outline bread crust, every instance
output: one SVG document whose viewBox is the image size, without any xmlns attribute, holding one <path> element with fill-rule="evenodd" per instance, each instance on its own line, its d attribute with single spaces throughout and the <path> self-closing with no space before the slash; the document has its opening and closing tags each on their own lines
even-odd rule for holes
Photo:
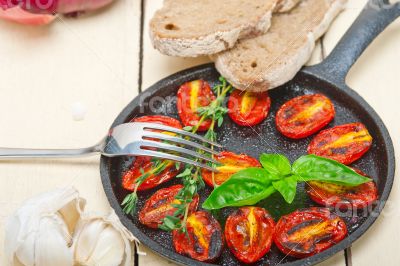
<svg viewBox="0 0 400 266">
<path fill-rule="evenodd" d="M 290 44 L 283 48 L 281 52 L 278 56 L 279 63 L 272 62 L 268 69 L 254 75 L 250 79 L 248 74 L 243 72 L 241 64 L 238 59 L 234 57 L 234 53 L 241 54 L 240 48 L 235 47 L 229 51 L 220 53 L 211 57 L 214 61 L 217 69 L 230 83 L 238 89 L 259 92 L 264 91 L 278 87 L 291 80 L 301 68 L 310 58 L 315 47 L 315 43 L 328 29 L 331 23 L 334 19 L 343 9 L 347 0 L 317 0 L 320 1 L 330 1 L 331 3 L 323 18 L 318 25 L 307 33 L 301 45 L 295 47 L 295 52 L 293 56 L 286 56 L 285 49 L 292 48 Z M 257 42 L 256 38 L 252 40 L 248 40 L 248 42 Z M 311 1 L 317 1 L 315 0 L 305 0 L 302 2 Z M 273 55 L 268 55 L 272 57 Z"/>
<path fill-rule="evenodd" d="M 150 28 L 149 32 L 151 41 L 154 48 L 166 55 L 184 57 L 194 57 L 214 54 L 232 48 L 238 40 L 246 38 L 256 37 L 267 32 L 271 24 L 272 13 L 278 0 L 265 0 L 256 2 L 253 0 L 237 0 L 233 2 L 225 1 L 225 5 L 232 3 L 232 7 L 228 10 L 210 10 L 215 16 L 204 14 L 207 8 L 214 5 L 211 0 L 205 0 L 205 2 L 193 0 L 185 0 L 189 2 L 181 0 L 165 0 L 162 8 L 156 12 L 150 22 Z M 190 17 L 189 11 L 194 13 L 196 19 Z M 209 20 L 203 25 L 201 21 L 203 18 Z M 196 23 L 199 23 L 200 29 L 198 29 Z M 219 23 L 219 20 L 228 22 Z M 257 12 L 252 16 L 248 15 Z M 171 25 L 171 29 L 166 27 Z M 213 26 L 210 30 L 208 26 Z M 283 0 L 286 1 L 294 1 L 292 0 Z"/>
<path fill-rule="evenodd" d="M 279 0 L 275 8 L 274 12 L 283 13 L 283 12 L 287 12 L 294 8 L 301 0 Z"/>
<path fill-rule="evenodd" d="M 161 36 L 154 31 L 152 26 L 150 30 L 150 37 L 153 47 L 165 55 L 181 57 L 195 57 L 215 54 L 233 47 L 239 39 L 254 37 L 267 32 L 271 24 L 272 10 L 263 16 L 256 25 L 251 25 L 249 24 L 234 28 L 228 31 L 217 31 L 211 34 L 194 38 L 170 38 Z"/>
</svg>

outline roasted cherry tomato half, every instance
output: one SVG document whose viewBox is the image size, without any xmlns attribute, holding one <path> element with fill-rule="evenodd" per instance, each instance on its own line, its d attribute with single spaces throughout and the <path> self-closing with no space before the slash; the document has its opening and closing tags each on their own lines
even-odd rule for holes
<svg viewBox="0 0 400 266">
<path fill-rule="evenodd" d="M 217 259 L 221 254 L 223 247 L 223 237 L 220 225 L 216 219 L 212 217 L 210 213 L 203 211 L 197 211 L 189 216 L 187 220 L 187 234 L 176 230 L 173 231 L 173 244 L 177 253 L 188 256 L 199 261 L 211 262 Z"/>
<path fill-rule="evenodd" d="M 328 208 L 313 208 L 298 210 L 290 214 L 281 217 L 275 228 L 274 241 L 278 248 L 284 253 L 290 256 L 301 258 L 312 256 L 325 250 L 343 240 L 347 234 L 347 228 L 343 220 L 335 214 L 331 213 Z"/>
<path fill-rule="evenodd" d="M 285 103 L 278 111 L 276 117 L 276 125 L 278 130 L 284 135 L 290 138 L 298 139 L 307 137 L 317 132 L 326 126 L 334 119 L 335 113 L 334 105 L 332 103 L 326 96 L 319 94 L 312 95 L 305 95 L 294 98 Z"/>
<path fill-rule="evenodd" d="M 160 184 L 169 180 L 176 176 L 179 172 L 179 169 L 176 169 L 176 163 L 172 161 L 161 160 L 162 164 L 155 162 L 158 161 L 151 158 L 152 157 L 142 156 L 138 156 L 128 171 L 125 172 L 122 179 L 122 184 L 125 189 L 134 191 L 135 187 L 135 183 L 136 179 L 142 176 L 142 169 L 145 174 L 149 172 L 149 175 L 143 183 L 139 186 L 138 191 L 150 189 L 155 187 Z M 144 122 L 155 123 L 177 128 L 180 129 L 182 128 L 181 123 L 177 120 L 173 118 L 165 116 L 146 116 L 142 117 L 136 118 L 130 122 Z M 168 163 L 163 166 L 164 162 Z"/>
<path fill-rule="evenodd" d="M 208 106 L 215 98 L 215 97 L 209 85 L 206 81 L 202 80 L 195 80 L 183 84 L 179 89 L 177 95 L 177 105 L 178 113 L 184 126 L 189 126 L 196 127 L 200 122 L 201 118 L 198 113 L 198 108 Z M 197 131 L 207 131 L 211 124 L 211 120 L 204 120 L 199 126 Z"/>
<path fill-rule="evenodd" d="M 315 202 L 319 204 L 324 205 L 328 207 L 337 207 L 340 209 L 361 209 L 365 207 L 370 205 L 376 201 L 378 197 L 378 193 L 376 185 L 373 181 L 358 186 L 352 187 L 346 186 L 329 183 L 314 181 L 309 181 L 308 183 L 307 192 L 311 199 Z M 361 175 L 367 176 L 368 175 L 357 169 L 353 169 Z"/>
<path fill-rule="evenodd" d="M 226 221 L 225 228 L 225 236 L 226 242 L 231 251 L 235 256 L 238 259 L 242 262 L 249 264 L 257 261 L 265 255 L 270 249 L 273 237 L 275 223 L 269 214 L 265 209 L 257 207 L 242 207 L 229 216 Z"/>
<path fill-rule="evenodd" d="M 133 191 L 136 185 L 135 180 L 143 175 L 142 170 L 143 170 L 145 174 L 149 173 L 149 175 L 143 183 L 139 187 L 137 190 L 140 191 L 150 189 L 155 187 L 171 179 L 177 175 L 181 170 L 176 168 L 176 163 L 172 161 L 166 161 L 166 167 L 160 167 L 161 163 L 155 163 L 155 161 L 152 157 L 142 156 L 138 156 L 131 167 L 128 171 L 124 173 L 122 183 L 125 189 Z M 160 161 L 164 162 L 165 160 Z"/>
<path fill-rule="evenodd" d="M 323 131 L 316 135 L 308 147 L 308 153 L 313 154 L 335 160 L 343 164 L 347 165 L 357 160 L 369 150 L 372 144 L 372 138 L 365 126 L 360 123 L 354 123 L 337 126 Z"/>
<path fill-rule="evenodd" d="M 260 163 L 256 159 L 245 154 L 236 154 L 228 151 L 220 152 L 220 155 L 214 157 L 215 160 L 221 163 L 221 166 L 217 166 L 216 169 L 220 172 L 214 173 L 210 171 L 206 170 L 202 170 L 202 178 L 208 185 L 212 187 L 214 186 L 213 179 L 217 185 L 220 185 L 230 178 L 230 176 L 241 170 L 251 167 L 261 167 Z"/>
<path fill-rule="evenodd" d="M 175 185 L 170 187 L 161 189 L 154 193 L 146 202 L 143 208 L 139 213 L 139 221 L 143 224 L 151 228 L 158 228 L 158 226 L 162 224 L 163 220 L 167 215 L 172 216 L 176 210 L 172 205 L 174 204 L 178 204 L 181 202 L 175 198 L 176 196 L 183 187 L 182 185 Z M 189 209 L 189 213 L 195 212 L 197 208 L 199 201 L 199 197 L 197 194 L 193 199 L 193 200 L 190 204 Z"/>
<path fill-rule="evenodd" d="M 154 123 L 172 127 L 180 129 L 182 128 L 180 121 L 174 118 L 160 115 L 153 115 L 151 116 L 145 116 L 132 119 L 131 122 L 137 122 L 150 123 Z"/>
<path fill-rule="evenodd" d="M 258 93 L 246 91 L 235 90 L 231 94 L 227 103 L 228 109 L 228 114 L 233 121 L 237 124 L 243 126 L 253 126 L 258 124 L 262 122 L 268 115 L 270 109 L 271 101 L 269 96 L 267 92 Z"/>
</svg>

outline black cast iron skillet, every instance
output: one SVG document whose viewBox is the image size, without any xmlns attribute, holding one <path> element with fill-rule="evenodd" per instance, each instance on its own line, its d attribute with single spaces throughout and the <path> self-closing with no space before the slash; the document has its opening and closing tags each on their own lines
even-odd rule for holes
<svg viewBox="0 0 400 266">
<path fill-rule="evenodd" d="M 274 117 L 277 110 L 284 102 L 296 96 L 313 93 L 323 93 L 332 100 L 336 108 L 337 114 L 330 126 L 359 121 L 365 124 L 374 138 L 373 146 L 367 154 L 353 165 L 369 174 L 377 183 L 379 194 L 379 201 L 367 211 L 351 213 L 339 213 L 346 221 L 349 231 L 349 236 L 336 245 L 325 251 L 309 258 L 299 260 L 284 256 L 274 245 L 270 252 L 255 265 L 309 265 L 317 263 L 348 247 L 366 231 L 376 219 L 383 207 L 389 195 L 393 183 L 395 166 L 394 152 L 392 142 L 388 132 L 382 121 L 373 109 L 355 92 L 345 85 L 345 78 L 351 66 L 375 37 L 400 14 L 400 4 L 390 5 L 385 1 L 373 0 L 364 10 L 328 58 L 322 63 L 316 66 L 305 68 L 289 83 L 270 91 L 272 102 L 271 113 L 263 123 L 253 128 L 241 127 L 227 119 L 218 133 L 218 141 L 233 152 L 246 153 L 257 158 L 261 152 L 280 153 L 287 155 L 292 161 L 306 153 L 306 148 L 311 138 L 293 141 L 280 135 L 275 128 Z M 114 158 L 101 157 L 101 173 L 104 189 L 110 203 L 126 227 L 145 245 L 160 255 L 179 264 L 190 265 L 207 265 L 178 254 L 173 250 L 170 233 L 149 229 L 138 223 L 137 216 L 129 217 L 123 213 L 120 204 L 127 193 L 121 186 L 121 176 L 134 159 L 128 157 Z M 184 82 L 196 79 L 205 79 L 212 85 L 217 83 L 219 75 L 211 63 L 180 72 L 161 80 L 133 100 L 116 119 L 112 127 L 128 121 L 137 116 L 160 114 L 178 118 L 173 99 L 179 86 Z M 303 207 L 318 206 L 309 199 L 304 190 L 304 186 L 299 186 L 296 198 L 291 205 L 286 204 L 279 195 L 275 195 L 257 204 L 268 210 L 276 220 L 281 216 Z M 216 263 L 224 265 L 236 265 L 240 264 L 226 248 L 221 257 Z M 159 188 L 142 193 L 139 197 L 138 210 L 142 207 L 146 199 Z M 221 211 L 216 217 L 223 225 L 227 216 L 232 210 L 228 208 Z M 208 187 L 201 194 L 201 203 L 210 192 Z M 174 180 L 160 186 L 167 187 L 178 181 Z"/>
</svg>

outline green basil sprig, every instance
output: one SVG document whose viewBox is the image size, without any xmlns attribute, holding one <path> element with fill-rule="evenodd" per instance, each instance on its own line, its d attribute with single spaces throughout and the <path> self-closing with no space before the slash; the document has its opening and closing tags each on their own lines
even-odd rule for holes
<svg viewBox="0 0 400 266">
<path fill-rule="evenodd" d="M 278 191 L 289 204 L 293 202 L 296 194 L 297 183 L 308 181 L 320 181 L 348 186 L 357 186 L 371 181 L 371 179 L 358 174 L 350 168 L 336 161 L 313 155 L 306 155 L 301 157 L 291 165 L 289 159 L 280 154 L 262 154 L 260 157 L 260 162 L 263 168 L 248 168 L 240 171 L 231 176 L 227 181 L 213 190 L 201 207 L 208 210 L 219 209 L 230 206 L 237 206 L 253 205 Z"/>
</svg>

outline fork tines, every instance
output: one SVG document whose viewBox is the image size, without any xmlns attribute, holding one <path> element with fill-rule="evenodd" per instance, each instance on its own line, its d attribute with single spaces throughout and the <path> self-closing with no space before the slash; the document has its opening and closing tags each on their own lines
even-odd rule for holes
<svg viewBox="0 0 400 266">
<path fill-rule="evenodd" d="M 213 159 L 211 155 L 219 155 L 219 152 L 215 151 L 214 147 L 223 148 L 220 144 L 211 141 L 201 136 L 182 130 L 167 126 L 150 123 L 134 123 L 139 125 L 143 130 L 142 135 L 143 141 L 141 141 L 141 147 L 142 151 L 146 151 L 151 156 L 173 160 L 195 165 L 212 171 L 217 171 L 216 169 L 211 167 L 208 165 L 192 160 L 192 158 L 200 159 L 201 161 L 210 162 L 216 164 L 220 164 L 215 160 Z M 142 149 L 142 147 L 151 148 L 155 148 L 159 151 L 154 151 L 146 149 Z M 203 144 L 190 140 L 192 139 L 203 142 Z M 206 147 L 204 143 L 211 145 L 212 148 Z M 164 132 L 169 133 L 174 133 L 178 135 L 165 134 Z M 168 143 L 156 141 L 158 140 L 168 142 Z M 163 133 L 153 131 L 155 130 L 163 132 Z"/>
<path fill-rule="evenodd" d="M 182 130 L 172 127 L 162 125 L 153 123 L 141 123 L 136 122 L 135 124 L 139 125 L 140 127 L 141 125 L 144 130 L 160 130 L 170 132 L 189 137 L 193 138 L 202 142 L 204 142 L 216 147 L 220 148 L 224 147 L 223 146 L 215 142 L 213 142 L 199 135 L 195 134 Z"/>
</svg>

